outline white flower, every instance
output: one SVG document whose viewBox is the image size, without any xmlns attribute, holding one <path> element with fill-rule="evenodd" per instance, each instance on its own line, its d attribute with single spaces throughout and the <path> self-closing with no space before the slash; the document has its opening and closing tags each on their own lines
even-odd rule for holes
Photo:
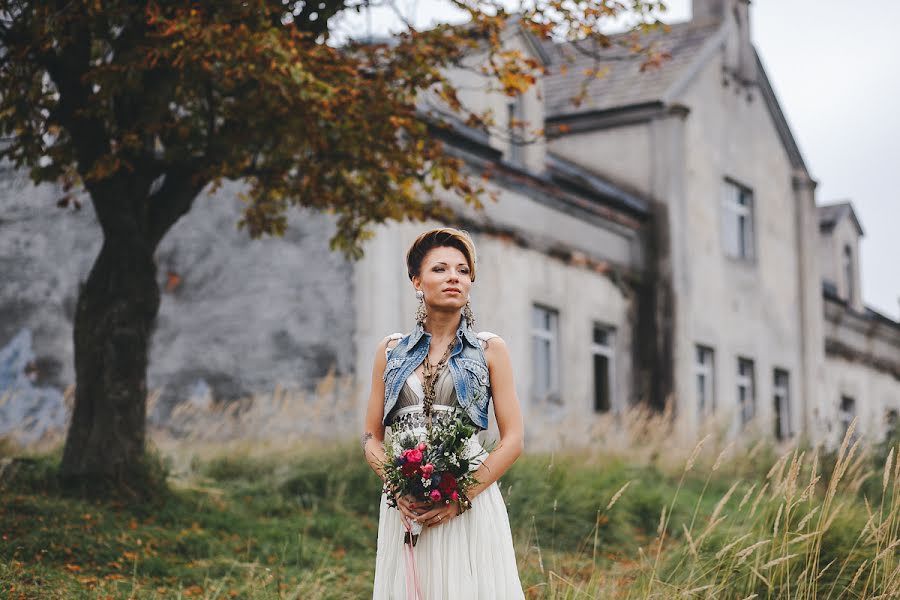
<svg viewBox="0 0 900 600">
<path fill-rule="evenodd" d="M 430 487 L 431 482 L 430 478 L 422 478 L 422 482 L 424 487 Z"/>
</svg>

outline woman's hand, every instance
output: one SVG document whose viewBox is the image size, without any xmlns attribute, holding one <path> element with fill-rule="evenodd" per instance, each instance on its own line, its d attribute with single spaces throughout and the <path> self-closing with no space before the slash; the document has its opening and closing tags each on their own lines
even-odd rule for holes
<svg viewBox="0 0 900 600">
<path fill-rule="evenodd" d="M 459 515 L 459 506 L 457 502 L 441 503 L 427 505 L 430 509 L 420 515 L 417 519 L 427 527 L 434 527 L 445 523 L 455 517 Z"/>
<path fill-rule="evenodd" d="M 397 506 L 403 516 L 409 520 L 421 522 L 422 519 L 421 514 L 425 505 L 421 502 L 417 502 L 414 497 L 408 495 L 396 498 Z"/>
</svg>

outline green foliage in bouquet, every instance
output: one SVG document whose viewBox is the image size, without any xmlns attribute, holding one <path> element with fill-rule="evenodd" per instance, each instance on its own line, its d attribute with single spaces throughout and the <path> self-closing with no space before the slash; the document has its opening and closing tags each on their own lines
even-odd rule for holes
<svg viewBox="0 0 900 600">
<path fill-rule="evenodd" d="M 476 459 L 480 457 L 482 452 L 473 454 L 469 441 L 476 432 L 476 428 L 461 417 L 457 416 L 437 426 L 427 428 L 422 434 L 407 432 L 391 438 L 388 444 L 389 458 L 384 466 L 386 485 L 393 493 L 394 497 L 409 495 L 421 500 L 435 502 L 448 502 L 456 500 L 477 482 L 471 471 Z"/>
</svg>

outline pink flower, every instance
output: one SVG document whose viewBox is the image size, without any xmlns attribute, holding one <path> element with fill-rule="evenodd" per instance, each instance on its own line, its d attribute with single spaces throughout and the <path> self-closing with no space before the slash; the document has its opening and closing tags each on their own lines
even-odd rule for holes
<svg viewBox="0 0 900 600">
<path fill-rule="evenodd" d="M 417 450 L 425 452 L 423 451 L 425 451 L 427 447 L 425 443 L 424 442 L 420 442 L 416 448 Z"/>
<path fill-rule="evenodd" d="M 457 500 L 459 499 L 459 495 L 456 490 L 451 493 L 451 499 L 453 500 Z"/>
<path fill-rule="evenodd" d="M 417 449 L 412 449 L 408 451 L 407 458 L 410 462 L 420 463 L 422 461 L 423 455 L 421 451 Z"/>
<path fill-rule="evenodd" d="M 424 476 L 431 476 L 434 470 L 434 465 L 430 463 L 423 465 L 421 469 Z"/>
<path fill-rule="evenodd" d="M 442 498 L 440 491 L 436 490 L 432 490 L 430 493 L 430 497 L 432 501 L 438 501 Z"/>
</svg>

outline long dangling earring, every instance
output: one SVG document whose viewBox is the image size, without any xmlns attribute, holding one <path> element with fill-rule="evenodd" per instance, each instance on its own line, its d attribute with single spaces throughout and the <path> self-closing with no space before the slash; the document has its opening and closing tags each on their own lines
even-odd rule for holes
<svg viewBox="0 0 900 600">
<path fill-rule="evenodd" d="M 474 314 L 471 308 L 470 300 L 467 300 L 463 310 L 463 315 L 467 322 L 470 329 L 474 331 L 475 325 L 475 319 Z"/>
<path fill-rule="evenodd" d="M 416 298 L 418 299 L 419 303 L 415 314 L 416 322 L 421 325 L 423 324 L 427 316 L 427 312 L 425 307 L 424 298 L 424 292 L 419 289 L 416 293 Z"/>
</svg>

